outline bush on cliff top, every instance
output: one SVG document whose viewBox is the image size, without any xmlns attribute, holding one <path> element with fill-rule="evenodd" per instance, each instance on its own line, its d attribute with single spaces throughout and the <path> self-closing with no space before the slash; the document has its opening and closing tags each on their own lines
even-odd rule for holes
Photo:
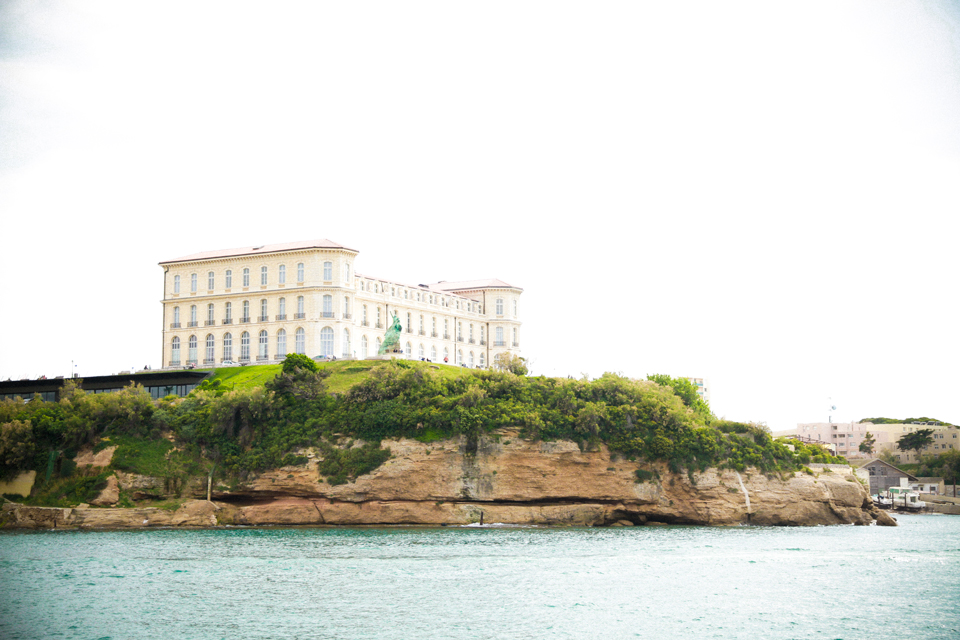
<svg viewBox="0 0 960 640">
<path fill-rule="evenodd" d="M 75 387 L 65 390 L 64 399 L 54 404 L 35 399 L 28 403 L 0 402 L 0 423 L 4 428 L 4 451 L 11 451 L 0 463 L 7 474 L 15 467 L 43 469 L 51 452 L 75 449 L 104 435 L 156 440 L 160 431 L 173 431 L 181 449 L 196 451 L 221 473 L 238 476 L 284 465 L 298 447 L 317 446 L 324 450 L 325 477 L 339 481 L 368 472 L 387 458 L 378 444 L 383 438 L 408 437 L 430 440 L 464 434 L 474 443 L 480 435 L 504 427 L 519 428 L 525 437 L 537 439 L 572 439 L 586 446 L 603 442 L 629 459 L 668 462 L 673 470 L 723 466 L 739 469 L 755 466 L 767 471 L 794 470 L 808 462 L 842 461 L 800 444 L 795 453 L 782 443 L 773 441 L 765 427 L 716 419 L 690 385 L 662 375 L 643 382 L 608 373 L 595 380 L 519 376 L 507 371 L 448 370 L 417 362 L 391 361 L 374 366 L 345 393 L 329 394 L 332 377 L 301 360 L 288 360 L 264 386 L 231 388 L 225 383 L 195 390 L 186 398 L 152 401 L 142 388 L 132 386 L 117 394 L 88 394 Z M 328 452 L 322 443 L 335 440 L 335 434 L 374 443 L 356 453 Z M 122 451 L 117 463 L 132 466 L 148 459 L 137 453 L 128 464 Z M 128 444 L 129 454 L 150 450 Z"/>
</svg>

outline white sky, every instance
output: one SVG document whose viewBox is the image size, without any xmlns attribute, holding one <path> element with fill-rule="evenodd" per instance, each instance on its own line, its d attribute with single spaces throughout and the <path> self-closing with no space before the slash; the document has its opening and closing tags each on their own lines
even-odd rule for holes
<svg viewBox="0 0 960 640">
<path fill-rule="evenodd" d="M 827 418 L 828 397 L 839 406 L 833 420 L 929 416 L 960 423 L 956 246 L 960 197 L 960 7 L 948 2 L 641 3 L 631 2 L 284 2 L 4 2 L 0 8 L 0 379 L 68 375 L 73 361 L 81 377 L 161 364 L 161 260 L 204 250 L 326 237 L 359 250 L 358 271 L 411 283 L 496 277 L 526 289 L 521 301 L 523 351 L 536 374 L 594 377 L 608 370 L 639 378 L 651 372 L 708 377 L 716 414 L 780 428 Z"/>
</svg>

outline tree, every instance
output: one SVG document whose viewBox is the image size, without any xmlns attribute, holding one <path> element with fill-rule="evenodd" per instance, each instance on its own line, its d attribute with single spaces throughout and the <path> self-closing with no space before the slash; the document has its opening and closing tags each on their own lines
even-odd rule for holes
<svg viewBox="0 0 960 640">
<path fill-rule="evenodd" d="M 932 443 L 934 429 L 919 429 L 919 430 L 905 434 L 898 439 L 898 447 L 904 451 L 915 450 L 919 454 L 920 450 Z"/>
<path fill-rule="evenodd" d="M 865 435 L 859 446 L 859 451 L 869 454 L 873 455 L 876 440 L 874 436 L 868 431 Z"/>
<path fill-rule="evenodd" d="M 519 356 L 506 352 L 501 352 L 494 359 L 494 366 L 498 369 L 504 371 L 509 371 L 514 374 L 522 376 L 527 374 L 528 370 L 525 359 Z"/>
</svg>

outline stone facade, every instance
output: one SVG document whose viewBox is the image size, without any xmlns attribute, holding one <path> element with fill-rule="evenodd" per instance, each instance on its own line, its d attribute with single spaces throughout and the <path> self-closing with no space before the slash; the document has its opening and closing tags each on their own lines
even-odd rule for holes
<svg viewBox="0 0 960 640">
<path fill-rule="evenodd" d="M 328 240 L 320 240 L 199 253 L 159 263 L 164 270 L 163 317 L 163 367 L 168 368 L 216 366 L 225 362 L 264 363 L 282 360 L 287 353 L 362 359 L 376 357 L 383 337 L 395 313 L 401 321 L 400 350 L 391 356 L 485 368 L 501 353 L 520 354 L 519 298 L 523 290 L 496 279 L 411 285 L 356 273 L 357 251 Z"/>
<path fill-rule="evenodd" d="M 933 441 L 920 451 L 921 455 L 933 454 L 938 455 L 952 449 L 960 449 L 960 431 L 957 427 L 926 424 L 904 423 L 876 424 L 867 422 L 853 423 L 800 423 L 793 429 L 774 432 L 773 436 L 796 436 L 805 441 L 812 441 L 835 446 L 836 453 L 849 459 L 862 458 L 869 458 L 883 451 L 888 451 L 894 454 L 897 462 L 906 463 L 919 462 L 919 457 L 915 451 L 901 451 L 896 442 L 904 435 L 922 429 L 933 429 Z M 860 452 L 859 447 L 868 432 L 875 438 L 874 453 Z"/>
</svg>

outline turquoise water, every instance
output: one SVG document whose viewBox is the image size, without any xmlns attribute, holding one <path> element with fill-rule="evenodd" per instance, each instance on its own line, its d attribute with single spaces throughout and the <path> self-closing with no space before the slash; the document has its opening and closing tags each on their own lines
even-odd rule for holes
<svg viewBox="0 0 960 640">
<path fill-rule="evenodd" d="M 960 639 L 960 516 L 900 516 L 901 527 L 729 528 L 682 527 L 638 528 L 299 528 L 9 533 L 0 533 L 0 637 L 6 640 L 36 638 L 525 638 L 924 638 Z"/>
</svg>

